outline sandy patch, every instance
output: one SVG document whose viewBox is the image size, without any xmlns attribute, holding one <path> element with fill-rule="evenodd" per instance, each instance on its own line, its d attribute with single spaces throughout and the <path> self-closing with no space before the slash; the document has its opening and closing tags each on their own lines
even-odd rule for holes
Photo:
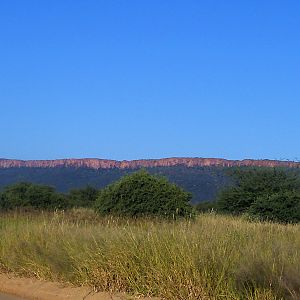
<svg viewBox="0 0 300 300">
<path fill-rule="evenodd" d="M 0 292 L 1 292 L 20 297 L 23 299 L 38 300 L 83 300 L 122 300 L 137 299 L 150 300 L 150 298 L 143 298 L 131 297 L 124 294 L 115 294 L 113 295 L 109 293 L 101 292 L 96 293 L 90 289 L 85 287 L 75 287 L 64 285 L 60 283 L 52 282 L 41 281 L 33 278 L 21 278 L 10 275 L 4 274 L 0 274 Z M 155 300 L 152 297 L 151 300 Z"/>
</svg>

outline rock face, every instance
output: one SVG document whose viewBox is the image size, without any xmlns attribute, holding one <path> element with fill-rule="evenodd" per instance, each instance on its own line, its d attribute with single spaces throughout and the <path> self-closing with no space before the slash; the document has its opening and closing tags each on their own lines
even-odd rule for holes
<svg viewBox="0 0 300 300">
<path fill-rule="evenodd" d="M 0 159 L 0 168 L 46 168 L 65 167 L 80 168 L 103 169 L 111 169 L 115 168 L 122 169 L 133 169 L 143 167 L 147 168 L 156 167 L 166 167 L 183 165 L 187 167 L 206 166 L 235 167 L 238 166 L 271 167 L 287 167 L 300 168 L 300 162 L 271 160 L 254 160 L 250 159 L 240 160 L 230 160 L 215 158 L 174 158 L 152 159 L 147 159 L 126 161 L 126 160 L 121 161 L 101 159 L 91 158 L 85 158 L 83 159 L 67 159 L 45 160 L 22 160 Z"/>
</svg>

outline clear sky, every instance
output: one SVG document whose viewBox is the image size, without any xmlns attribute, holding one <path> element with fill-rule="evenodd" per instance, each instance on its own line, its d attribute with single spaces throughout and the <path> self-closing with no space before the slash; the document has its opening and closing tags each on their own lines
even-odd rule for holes
<svg viewBox="0 0 300 300">
<path fill-rule="evenodd" d="M 300 3 L 296 0 L 237 1 L 163 0 L 35 0 L 10 0 L 0 2 L 0 98 L 1 118 L 0 157 L 26 159 L 48 159 L 74 157 L 92 157 L 118 159 L 154 158 L 180 156 L 205 157 L 221 157 L 231 159 L 253 158 L 288 159 L 300 159 Z"/>
</svg>

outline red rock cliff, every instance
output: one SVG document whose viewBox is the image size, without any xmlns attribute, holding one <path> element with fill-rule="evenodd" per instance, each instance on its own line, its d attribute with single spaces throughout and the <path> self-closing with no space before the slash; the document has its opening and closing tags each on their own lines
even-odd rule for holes
<svg viewBox="0 0 300 300">
<path fill-rule="evenodd" d="M 23 167 L 34 168 L 43 168 L 66 167 L 101 169 L 120 168 L 120 169 L 146 167 L 161 167 L 183 165 L 188 167 L 203 166 L 220 166 L 224 167 L 243 166 L 272 167 L 300 167 L 300 162 L 271 160 L 254 160 L 250 159 L 240 160 L 230 160 L 214 158 L 174 158 L 152 159 L 135 160 L 127 161 L 125 160 L 121 161 L 101 159 L 91 158 L 85 158 L 83 159 L 67 159 L 45 160 L 26 160 L 0 159 L 0 168 L 19 168 Z"/>
</svg>

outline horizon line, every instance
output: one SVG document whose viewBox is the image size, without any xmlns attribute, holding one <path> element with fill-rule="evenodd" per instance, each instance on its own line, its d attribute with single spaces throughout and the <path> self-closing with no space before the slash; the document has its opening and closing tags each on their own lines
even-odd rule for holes
<svg viewBox="0 0 300 300">
<path fill-rule="evenodd" d="M 75 157 L 58 158 L 50 159 L 26 159 L 12 158 L 8 158 L 0 157 L 0 160 L 22 161 L 24 162 L 33 161 L 47 161 L 68 160 L 99 160 L 110 161 L 121 162 L 142 161 L 147 161 L 151 160 L 153 161 L 157 160 L 176 159 L 215 159 L 229 161 L 250 161 L 248 160 L 255 161 L 270 161 L 291 162 L 296 162 L 294 163 L 300 162 L 297 158 L 293 159 L 288 159 L 282 158 L 278 159 L 274 158 L 275 159 L 267 158 L 250 158 L 234 159 L 230 159 L 222 157 L 211 157 L 189 156 L 168 156 L 170 157 L 153 158 L 149 158 L 127 159 L 121 159 L 123 160 L 117 159 L 104 158 L 94 157 L 79 157 L 81 158 Z"/>
</svg>

